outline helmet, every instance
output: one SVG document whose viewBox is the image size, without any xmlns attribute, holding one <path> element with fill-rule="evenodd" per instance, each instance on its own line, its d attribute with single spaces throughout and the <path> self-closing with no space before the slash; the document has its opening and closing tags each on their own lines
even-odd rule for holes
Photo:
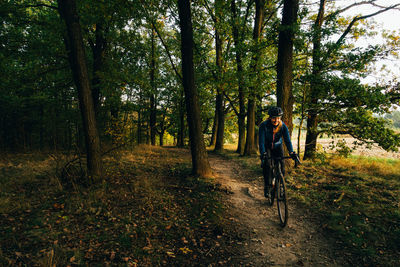
<svg viewBox="0 0 400 267">
<path fill-rule="evenodd" d="M 281 108 L 276 106 L 271 107 L 268 111 L 268 115 L 271 117 L 279 117 L 283 115 L 283 112 Z"/>
</svg>

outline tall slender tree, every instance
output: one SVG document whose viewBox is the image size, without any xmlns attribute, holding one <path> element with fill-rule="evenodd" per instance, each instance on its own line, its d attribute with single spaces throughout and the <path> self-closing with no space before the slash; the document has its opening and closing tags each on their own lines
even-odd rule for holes
<svg viewBox="0 0 400 267">
<path fill-rule="evenodd" d="M 156 84 L 156 79 L 155 75 L 156 71 L 156 47 L 155 40 L 156 34 L 154 28 L 154 26 L 152 26 L 151 33 L 151 39 L 150 72 L 150 87 L 151 85 L 150 92 L 150 114 L 149 119 L 150 133 L 150 141 L 153 146 L 156 144 L 156 119 L 157 115 L 156 104 L 156 89 L 157 91 Z"/>
<path fill-rule="evenodd" d="M 217 121 L 216 134 L 215 151 L 220 151 L 223 149 L 224 141 L 225 113 L 224 105 L 223 84 L 222 80 L 223 72 L 223 61 L 222 57 L 223 43 L 223 39 L 221 35 L 222 28 L 221 25 L 222 24 L 223 8 L 224 0 L 215 0 L 215 16 L 214 20 L 215 24 L 215 36 L 216 58 L 217 75 L 218 80 L 217 81 L 216 110 L 216 117 Z"/>
<path fill-rule="evenodd" d="M 313 81 L 310 82 L 310 91 L 309 95 L 310 99 L 310 108 L 308 112 L 307 121 L 307 129 L 305 150 L 304 159 L 313 157 L 316 150 L 318 131 L 317 127 L 318 125 L 318 111 L 316 107 L 319 97 L 319 91 L 318 84 L 320 84 L 321 78 L 322 63 L 321 58 L 321 46 L 322 26 L 324 18 L 326 0 L 320 0 L 319 9 L 316 19 L 313 26 L 313 32 L 312 41 L 313 45 L 312 60 L 312 69 Z"/>
<path fill-rule="evenodd" d="M 236 151 L 240 155 L 244 154 L 246 138 L 246 125 L 245 121 L 246 117 L 245 94 L 244 92 L 245 88 L 244 81 L 243 50 L 243 45 L 242 38 L 243 34 L 240 34 L 240 18 L 236 4 L 236 0 L 231 0 L 231 15 L 232 19 L 231 23 L 232 27 L 232 33 L 235 49 L 235 55 L 237 76 L 238 88 L 238 95 L 239 109 L 237 113 L 238 121 L 238 145 Z M 241 30 L 243 31 L 244 26 Z"/>
<path fill-rule="evenodd" d="M 253 53 L 251 65 L 251 69 L 253 77 L 253 83 L 251 87 L 248 100 L 247 117 L 247 132 L 245 149 L 244 154 L 247 155 L 251 155 L 257 153 L 255 141 L 255 123 L 256 119 L 255 116 L 256 112 L 257 90 L 258 76 L 259 74 L 260 48 L 261 33 L 264 19 L 265 7 L 265 0 L 255 0 L 256 6 L 255 19 L 254 23 L 253 36 L 253 40 L 255 47 Z"/>
<path fill-rule="evenodd" d="M 277 100 L 277 104 L 284 110 L 283 120 L 289 129 L 291 134 L 293 129 L 293 124 L 292 120 L 294 99 L 292 87 L 293 73 L 293 42 L 297 20 L 297 16 L 299 1 L 297 0 L 284 0 L 284 2 L 281 26 L 279 32 L 278 52 L 277 67 L 277 86 L 276 90 Z"/>
<path fill-rule="evenodd" d="M 190 0 L 178 0 L 179 21 L 181 32 L 181 43 L 182 65 L 182 73 L 187 113 L 187 118 L 189 129 L 189 135 L 192 159 L 192 163 L 193 173 L 205 177 L 212 177 L 212 171 L 208 159 L 207 151 L 206 151 L 202 129 L 202 122 L 198 100 L 198 94 L 195 86 L 194 79 L 193 46 L 194 48 L 193 37 L 193 32 L 191 16 Z"/>
<path fill-rule="evenodd" d="M 96 179 L 101 177 L 101 160 L 100 141 L 96 123 L 96 119 L 91 87 L 88 73 L 86 56 L 77 9 L 75 0 L 58 0 L 59 12 L 65 22 L 68 35 L 67 49 L 69 53 L 71 68 L 76 86 L 78 90 L 79 101 L 84 129 L 87 157 L 87 161 L 88 173 L 92 178 Z"/>
</svg>

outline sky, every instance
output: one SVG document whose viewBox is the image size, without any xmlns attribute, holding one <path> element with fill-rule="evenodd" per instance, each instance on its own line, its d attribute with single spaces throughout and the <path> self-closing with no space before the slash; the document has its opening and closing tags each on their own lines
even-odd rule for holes
<svg viewBox="0 0 400 267">
<path fill-rule="evenodd" d="M 375 16 L 374 15 L 374 20 L 378 22 L 383 24 L 385 29 L 400 29 L 400 5 L 397 10 L 390 10 Z M 378 10 L 370 5 L 360 5 L 348 11 L 343 14 L 355 14 L 360 13 L 364 15 L 372 13 Z M 375 3 L 382 6 L 392 6 L 398 4 L 400 4 L 400 0 L 376 0 Z M 343 0 L 337 0 L 335 2 L 337 6 L 345 6 L 355 2 L 363 2 L 359 0 L 355 1 Z"/>
</svg>

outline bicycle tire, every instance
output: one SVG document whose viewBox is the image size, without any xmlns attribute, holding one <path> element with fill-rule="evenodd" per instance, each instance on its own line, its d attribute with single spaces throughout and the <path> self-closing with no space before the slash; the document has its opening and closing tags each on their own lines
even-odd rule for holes
<svg viewBox="0 0 400 267">
<path fill-rule="evenodd" d="M 277 205 L 280 222 L 281 227 L 285 227 L 287 225 L 288 217 L 289 217 L 286 193 L 286 188 L 283 175 L 282 174 L 280 169 L 279 169 L 276 186 Z"/>
</svg>

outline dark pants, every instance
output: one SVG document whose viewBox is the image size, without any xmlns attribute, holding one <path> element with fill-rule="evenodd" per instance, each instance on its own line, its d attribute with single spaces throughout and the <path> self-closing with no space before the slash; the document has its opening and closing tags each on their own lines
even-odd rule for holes
<svg viewBox="0 0 400 267">
<path fill-rule="evenodd" d="M 271 184 L 272 183 L 271 178 L 272 171 L 271 166 L 272 165 L 271 163 L 273 159 L 270 159 L 266 161 L 268 162 L 264 162 L 263 174 L 264 178 L 264 182 L 265 188 L 268 188 Z M 270 158 L 272 154 L 273 157 L 283 157 L 283 150 L 282 146 L 278 146 L 273 149 L 267 149 L 266 151 L 268 158 Z M 281 160 L 281 169 L 283 176 L 285 173 L 285 171 L 284 160 Z"/>
</svg>

